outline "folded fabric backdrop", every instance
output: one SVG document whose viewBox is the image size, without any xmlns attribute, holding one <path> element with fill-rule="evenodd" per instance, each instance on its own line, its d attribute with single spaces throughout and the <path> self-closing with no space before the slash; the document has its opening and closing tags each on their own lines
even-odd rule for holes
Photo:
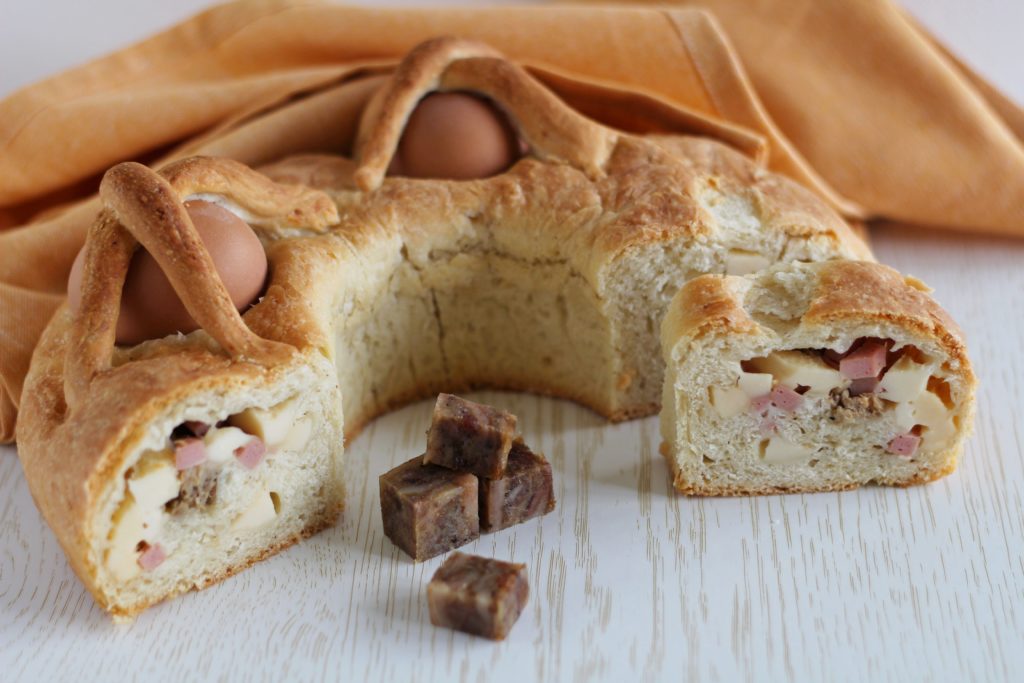
<svg viewBox="0 0 1024 683">
<path fill-rule="evenodd" d="M 668 131 L 714 136 L 813 189 L 851 219 L 881 217 L 958 229 L 1024 236 L 1024 113 L 955 59 L 887 0 L 699 0 L 700 9 L 682 7 L 558 7 L 378 10 L 289 0 L 255 0 L 219 6 L 144 42 L 21 90 L 0 103 L 0 229 L 0 327 L 0 441 L 12 441 L 23 379 L 39 334 L 63 299 L 68 270 L 100 205 L 93 195 L 101 174 L 114 163 L 133 158 L 156 166 L 192 154 L 226 155 L 255 166 L 294 152 L 348 152 L 361 107 L 396 59 L 417 42 L 442 34 L 482 39 L 528 67 L 562 97 L 594 119 L 635 132 Z"/>
</svg>

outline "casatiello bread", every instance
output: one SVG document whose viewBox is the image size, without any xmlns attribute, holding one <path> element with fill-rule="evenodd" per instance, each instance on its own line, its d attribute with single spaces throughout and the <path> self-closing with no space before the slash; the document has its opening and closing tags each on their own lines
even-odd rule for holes
<svg viewBox="0 0 1024 683">
<path fill-rule="evenodd" d="M 19 452 L 32 493 L 78 574 L 101 604 L 116 615 L 129 616 L 167 597 L 214 582 L 334 522 L 342 505 L 343 426 L 350 435 L 375 416 L 409 400 L 479 386 L 519 389 L 571 398 L 614 420 L 651 414 L 659 407 L 663 372 L 657 335 L 663 314 L 680 283 L 705 272 L 749 272 L 778 261 L 871 257 L 843 221 L 811 194 L 712 140 L 664 136 L 647 138 L 604 128 L 573 111 L 522 70 L 480 45 L 441 39 L 415 49 L 366 109 L 354 160 L 314 155 L 284 160 L 258 172 L 225 160 L 190 158 L 155 173 L 137 164 L 121 164 L 108 172 L 100 189 L 105 208 L 87 239 L 80 311 L 59 310 L 34 354 L 18 425 Z M 468 91 L 487 98 L 507 115 L 525 152 L 510 168 L 489 178 L 457 181 L 385 177 L 410 113 L 425 93 L 445 90 Z M 183 206 L 191 198 L 213 202 L 236 213 L 256 230 L 269 256 L 270 277 L 262 299 L 242 315 L 238 314 Z M 118 348 L 114 337 L 121 285 L 139 242 L 153 255 L 201 330 Z"/>
<path fill-rule="evenodd" d="M 959 329 L 919 282 L 878 263 L 837 261 L 778 265 L 748 277 L 701 276 L 685 284 L 671 304 L 661 331 L 666 364 L 665 402 L 661 416 L 663 450 L 673 469 L 675 486 L 682 492 L 698 495 L 734 495 L 841 490 L 872 483 L 904 486 L 933 480 L 953 471 L 973 422 L 975 380 Z"/>
</svg>

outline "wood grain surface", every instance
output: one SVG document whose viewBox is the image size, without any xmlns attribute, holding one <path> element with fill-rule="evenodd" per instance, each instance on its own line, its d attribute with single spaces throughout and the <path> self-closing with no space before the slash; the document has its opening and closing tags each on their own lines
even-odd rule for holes
<svg viewBox="0 0 1024 683">
<path fill-rule="evenodd" d="M 497 644 L 430 626 L 424 586 L 443 558 L 415 565 L 382 535 L 376 476 L 422 450 L 431 406 L 419 403 L 375 421 L 351 446 L 345 460 L 350 506 L 338 526 L 220 585 L 154 608 L 129 625 L 113 625 L 79 583 L 32 503 L 12 448 L 0 451 L 0 681 L 147 679 L 154 680 L 545 681 L 1021 680 L 1024 669 L 1024 391 L 1024 243 L 887 227 L 874 231 L 879 259 L 927 281 L 966 331 L 981 383 L 977 428 L 958 472 L 936 483 L 907 490 L 872 488 L 847 493 L 728 499 L 690 499 L 670 493 L 655 418 L 614 426 L 569 403 L 522 395 L 484 392 L 475 396 L 517 412 L 525 437 L 552 460 L 559 503 L 555 513 L 480 539 L 466 551 L 527 563 L 532 594 L 525 612 L 507 641 Z"/>
</svg>

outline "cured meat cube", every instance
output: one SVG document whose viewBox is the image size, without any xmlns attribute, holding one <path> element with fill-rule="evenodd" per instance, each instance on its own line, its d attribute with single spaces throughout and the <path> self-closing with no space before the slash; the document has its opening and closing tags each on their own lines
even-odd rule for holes
<svg viewBox="0 0 1024 683">
<path fill-rule="evenodd" d="M 479 484 L 480 518 L 481 529 L 486 532 L 496 531 L 548 513 L 555 508 L 551 465 L 543 456 L 532 452 L 520 439 L 513 443 L 504 476 L 499 479 L 481 479 Z"/>
<path fill-rule="evenodd" d="M 501 477 L 504 471 L 516 428 L 517 418 L 508 412 L 489 406 L 468 401 L 450 394 L 440 394 L 435 405 L 424 461 L 429 464 L 439 465 L 454 470 L 471 473 L 481 477 L 496 479 Z"/>
<path fill-rule="evenodd" d="M 436 572 L 428 585 L 428 603 L 431 622 L 435 625 L 497 640 L 504 639 L 519 617 L 527 601 L 529 591 L 525 565 L 505 562 L 456 552 L 452 554 Z"/>
<path fill-rule="evenodd" d="M 479 538 L 478 493 L 477 478 L 470 474 L 457 472 L 441 467 L 423 464 L 423 457 L 419 456 L 379 476 L 381 508 L 384 532 L 399 547 L 417 561 L 430 558 Z"/>
</svg>

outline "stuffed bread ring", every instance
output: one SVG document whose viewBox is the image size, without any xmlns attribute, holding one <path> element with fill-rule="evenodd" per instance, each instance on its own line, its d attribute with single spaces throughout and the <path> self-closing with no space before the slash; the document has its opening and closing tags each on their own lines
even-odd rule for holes
<svg viewBox="0 0 1024 683">
<path fill-rule="evenodd" d="M 436 392 L 487 386 L 569 397 L 614 421 L 651 414 L 660 406 L 663 373 L 658 334 L 668 304 L 682 283 L 703 273 L 745 273 L 779 262 L 872 257 L 840 217 L 809 192 L 710 139 L 626 134 L 599 125 L 569 108 L 522 69 L 477 44 L 442 38 L 413 49 L 365 111 L 354 159 L 313 155 L 283 160 L 258 174 L 235 162 L 196 157 L 155 172 L 136 164 L 121 164 L 106 174 L 101 192 L 105 208 L 88 235 L 80 311 L 59 310 L 34 354 L 18 426 L 19 452 L 33 496 L 78 574 L 104 609 L 128 617 L 161 600 L 217 581 L 334 522 L 342 506 L 343 428 L 350 436 L 377 414 Z M 507 115 L 527 152 L 507 170 L 488 178 L 457 181 L 386 176 L 404 126 L 420 98 L 434 91 L 469 91 L 486 98 Z M 182 204 L 195 196 L 218 203 L 247 220 L 260 236 L 270 262 L 270 277 L 262 299 L 241 315 L 234 309 Z M 153 254 L 201 330 L 124 347 L 113 343 L 120 292 L 130 258 L 140 244 Z"/>
</svg>

